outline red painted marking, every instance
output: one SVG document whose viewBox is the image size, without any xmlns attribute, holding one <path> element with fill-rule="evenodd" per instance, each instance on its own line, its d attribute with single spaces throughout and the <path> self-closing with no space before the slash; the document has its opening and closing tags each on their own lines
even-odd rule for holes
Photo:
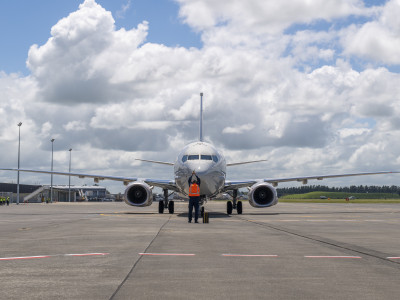
<svg viewBox="0 0 400 300">
<path fill-rule="evenodd" d="M 306 258 L 355 258 L 360 259 L 363 257 L 357 256 L 303 256 Z"/>
<path fill-rule="evenodd" d="M 30 259 L 47 258 L 59 256 L 94 256 L 98 255 L 103 256 L 103 255 L 107 255 L 110 253 L 88 253 L 84 254 L 70 254 L 52 255 L 48 255 L 34 256 L 16 257 L 8 257 L 0 258 L 0 261 L 5 260 L 15 260 Z"/>
<path fill-rule="evenodd" d="M 386 257 L 389 259 L 400 259 L 400 257 Z"/>
<path fill-rule="evenodd" d="M 65 256 L 102 256 L 110 254 L 108 253 L 88 253 L 84 254 L 65 254 Z"/>
<path fill-rule="evenodd" d="M 278 255 L 256 255 L 240 254 L 222 254 L 222 256 L 229 257 L 278 257 Z"/>
<path fill-rule="evenodd" d="M 186 254 L 180 253 L 182 254 L 176 253 L 139 253 L 139 255 L 154 256 L 195 256 L 195 254 Z"/>
<path fill-rule="evenodd" d="M 10 257 L 0 258 L 0 260 L 14 260 L 31 259 L 44 258 L 48 258 L 52 256 L 27 256 L 25 257 Z"/>
</svg>

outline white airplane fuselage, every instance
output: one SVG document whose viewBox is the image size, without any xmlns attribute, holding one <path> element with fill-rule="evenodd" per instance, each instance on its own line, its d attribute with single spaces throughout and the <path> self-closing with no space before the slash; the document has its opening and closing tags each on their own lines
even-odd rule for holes
<svg viewBox="0 0 400 300">
<path fill-rule="evenodd" d="M 195 142 L 188 145 L 180 152 L 174 165 L 175 182 L 177 186 L 183 194 L 188 195 L 189 186 L 188 185 L 188 180 L 192 175 L 193 170 L 201 180 L 200 189 L 200 195 L 203 197 L 211 197 L 216 195 L 221 192 L 225 185 L 226 171 L 226 162 L 224 156 L 211 144 L 203 142 Z"/>
</svg>

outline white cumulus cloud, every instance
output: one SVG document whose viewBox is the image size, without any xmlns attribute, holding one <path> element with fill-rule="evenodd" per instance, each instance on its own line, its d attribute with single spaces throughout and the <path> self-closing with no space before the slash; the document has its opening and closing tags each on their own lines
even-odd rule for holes
<svg viewBox="0 0 400 300">
<path fill-rule="evenodd" d="M 201 48 L 170 47 L 145 40 L 152 25 L 143 20 L 131 28 L 116 29 L 113 15 L 93 0 L 85 0 L 76 10 L 55 24 L 47 41 L 41 45 L 31 45 L 26 62 L 31 72 L 27 77 L 0 72 L 0 115 L 2 151 L 0 166 L 15 167 L 18 138 L 18 122 L 22 121 L 22 167 L 48 169 L 50 164 L 51 138 L 55 138 L 55 170 L 67 170 L 68 149 L 73 148 L 73 169 L 91 173 L 145 177 L 172 178 L 172 170 L 161 166 L 138 164 L 134 158 L 174 161 L 179 150 L 186 144 L 198 138 L 199 93 L 204 92 L 204 136 L 226 154 L 228 162 L 268 158 L 267 164 L 229 170 L 229 178 L 263 178 L 322 173 L 400 169 L 400 144 L 399 140 L 400 128 L 400 75 L 379 63 L 395 64 L 398 32 L 397 1 L 389 1 L 380 7 L 366 8 L 362 1 L 303 1 L 214 1 L 178 0 L 180 19 L 200 33 L 203 43 Z M 372 43 L 379 46 L 379 55 L 370 47 L 361 47 Z M 366 60 L 364 69 L 354 63 L 358 59 Z M 45 181 L 49 178 L 30 176 L 31 181 Z M 328 25 L 321 28 L 312 27 L 321 20 Z M 1 173 L 1 181 L 10 180 L 9 175 Z M 337 18 L 342 22 L 340 28 L 335 28 Z M 383 31 L 379 36 L 368 28 Z M 309 28 L 296 29 L 298 24 Z M 121 185 L 112 190 L 123 190 Z M 352 24 L 353 16 L 359 22 Z M 362 15 L 367 21 L 359 21 Z"/>
</svg>

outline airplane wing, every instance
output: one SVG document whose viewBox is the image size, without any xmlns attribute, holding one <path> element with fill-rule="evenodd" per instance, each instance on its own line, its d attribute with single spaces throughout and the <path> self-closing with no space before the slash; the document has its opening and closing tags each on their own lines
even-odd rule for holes
<svg viewBox="0 0 400 300">
<path fill-rule="evenodd" d="M 337 178 L 342 177 L 361 176 L 372 175 L 393 174 L 400 173 L 400 172 L 386 171 L 380 172 L 369 172 L 359 173 L 339 174 L 329 175 L 307 176 L 299 177 L 277 178 L 262 179 L 254 180 L 230 181 L 226 181 L 225 184 L 224 190 L 231 190 L 245 187 L 249 187 L 258 182 L 266 182 L 271 184 L 276 187 L 281 182 L 289 182 L 293 181 L 302 182 L 303 184 L 307 184 L 309 180 L 322 180 L 326 178 Z"/>
<path fill-rule="evenodd" d="M 97 183 L 102 180 L 107 180 L 120 181 L 127 185 L 131 182 L 137 181 L 139 180 L 147 183 L 152 186 L 156 186 L 162 188 L 166 188 L 175 191 L 179 191 L 174 181 L 169 180 L 153 179 L 148 179 L 133 177 L 112 176 L 91 174 L 78 173 L 74 173 L 51 171 L 32 170 L 26 169 L 12 169 L 0 168 L 0 171 L 15 171 L 35 173 L 49 174 L 66 176 L 70 176 L 82 178 L 93 178 L 95 183 Z"/>
<path fill-rule="evenodd" d="M 262 160 L 248 161 L 243 162 L 229 163 L 226 164 L 227 167 L 240 165 L 247 164 L 262 162 L 268 161 L 265 159 Z"/>
<path fill-rule="evenodd" d="M 174 166 L 174 163 L 168 162 L 156 161 L 152 160 L 138 159 L 134 159 L 138 161 L 139 161 L 152 163 L 164 165 Z"/>
</svg>

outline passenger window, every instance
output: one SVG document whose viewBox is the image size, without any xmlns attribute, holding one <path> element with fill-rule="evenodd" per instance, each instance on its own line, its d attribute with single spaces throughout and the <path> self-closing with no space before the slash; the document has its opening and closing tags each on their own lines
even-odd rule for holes
<svg viewBox="0 0 400 300">
<path fill-rule="evenodd" d="M 218 161 L 218 157 L 215 155 L 214 156 L 213 154 L 212 159 L 216 164 Z"/>
<path fill-rule="evenodd" d="M 188 160 L 199 160 L 199 155 L 188 155 Z"/>
<path fill-rule="evenodd" d="M 188 155 L 184 155 L 182 158 L 182 162 L 186 162 L 188 159 Z"/>
<path fill-rule="evenodd" d="M 212 160 L 212 156 L 210 155 L 201 155 L 201 160 Z"/>
</svg>

